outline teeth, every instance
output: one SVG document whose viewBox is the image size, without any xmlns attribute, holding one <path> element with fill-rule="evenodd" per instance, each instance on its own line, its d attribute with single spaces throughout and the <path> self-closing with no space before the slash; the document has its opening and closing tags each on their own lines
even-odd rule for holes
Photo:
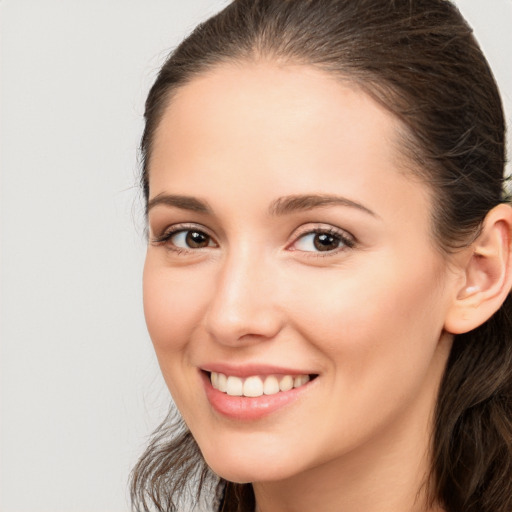
<svg viewBox="0 0 512 512">
<path fill-rule="evenodd" d="M 216 389 L 217 389 L 222 392 L 227 392 L 227 379 L 226 375 L 222 374 L 219 373 L 217 379 L 217 385 Z M 212 381 L 212 384 L 215 388 L 215 386 Z M 213 374 L 215 372 L 212 372 L 212 376 Z"/>
<path fill-rule="evenodd" d="M 258 397 L 263 395 L 264 389 L 262 380 L 259 377 L 255 376 L 254 377 L 250 377 L 246 379 L 243 385 L 243 395 L 247 397 Z"/>
<path fill-rule="evenodd" d="M 227 394 L 233 396 L 242 396 L 243 394 L 243 381 L 239 378 L 233 376 L 229 376 L 227 379 L 227 383 L 226 390 Z"/>
<path fill-rule="evenodd" d="M 272 395 L 277 393 L 280 392 L 278 379 L 274 376 L 270 376 L 265 379 L 265 381 L 263 387 L 263 391 L 265 395 Z"/>
<path fill-rule="evenodd" d="M 265 377 L 251 376 L 244 379 L 215 372 L 211 372 L 210 380 L 211 378 L 212 387 L 231 396 L 259 397 L 263 395 L 273 395 L 279 392 L 285 392 L 298 387 L 305 385 L 310 379 L 309 375 L 302 375 L 294 376 L 288 375 L 278 376 L 272 375 Z"/>
<path fill-rule="evenodd" d="M 280 380 L 279 385 L 280 391 L 288 391 L 292 389 L 293 388 L 294 380 L 292 376 L 288 375 L 286 375 Z"/>
<path fill-rule="evenodd" d="M 306 384 L 310 379 L 309 375 L 302 375 L 294 378 L 294 383 L 293 387 L 296 388 Z"/>
</svg>

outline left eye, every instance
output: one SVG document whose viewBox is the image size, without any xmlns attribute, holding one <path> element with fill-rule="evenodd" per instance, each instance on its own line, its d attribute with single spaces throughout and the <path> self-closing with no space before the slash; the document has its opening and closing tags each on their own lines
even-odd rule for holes
<svg viewBox="0 0 512 512">
<path fill-rule="evenodd" d="M 310 232 L 300 237 L 294 244 L 294 249 L 309 252 L 324 252 L 333 251 L 344 246 L 350 246 L 349 242 L 342 236 L 336 233 L 320 232 Z"/>
</svg>

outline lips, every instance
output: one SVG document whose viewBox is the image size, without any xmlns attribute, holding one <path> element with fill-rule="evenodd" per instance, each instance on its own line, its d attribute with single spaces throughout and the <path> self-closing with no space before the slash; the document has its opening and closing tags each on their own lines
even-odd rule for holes
<svg viewBox="0 0 512 512">
<path fill-rule="evenodd" d="M 202 369 L 201 375 L 207 398 L 214 410 L 222 416 L 232 419 L 244 421 L 252 421 L 260 419 L 273 413 L 284 407 L 289 406 L 316 384 L 316 374 L 300 373 L 283 369 L 263 367 L 234 367 L 216 366 L 212 369 Z"/>
</svg>

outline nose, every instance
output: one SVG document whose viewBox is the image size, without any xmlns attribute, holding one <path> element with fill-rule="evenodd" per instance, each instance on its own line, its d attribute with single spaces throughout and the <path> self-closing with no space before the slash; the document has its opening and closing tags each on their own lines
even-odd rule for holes
<svg viewBox="0 0 512 512">
<path fill-rule="evenodd" d="M 278 271 L 275 264 L 266 258 L 256 254 L 250 254 L 249 250 L 239 252 L 227 255 L 219 269 L 215 289 L 205 315 L 205 321 L 206 329 L 215 341 L 224 345 L 236 346 L 249 345 L 274 338 L 282 329 L 284 320 L 281 307 L 278 303 Z"/>
</svg>

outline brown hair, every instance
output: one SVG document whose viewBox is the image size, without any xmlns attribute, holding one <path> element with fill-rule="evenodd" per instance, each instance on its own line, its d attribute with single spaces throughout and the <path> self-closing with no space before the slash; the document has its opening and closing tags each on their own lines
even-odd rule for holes
<svg viewBox="0 0 512 512">
<path fill-rule="evenodd" d="M 148 200 L 152 142 L 164 112 L 175 91 L 203 73 L 224 62 L 266 59 L 312 66 L 355 83 L 403 121 L 402 146 L 414 172 L 430 186 L 434 200 L 432 226 L 441 251 L 453 251 L 474 239 L 488 211 L 504 200 L 505 128 L 501 101 L 492 73 L 471 31 L 455 6 L 447 0 L 235 0 L 218 14 L 196 28 L 167 59 L 146 100 L 146 124 L 141 143 L 142 165 L 141 185 Z M 438 397 L 432 449 L 431 499 L 450 512 L 510 512 L 512 508 L 512 302 L 510 294 L 502 307 L 488 322 L 468 333 L 456 336 Z M 255 505 L 251 486 L 226 482 L 210 473 L 191 434 L 179 419 L 164 422 L 132 473 L 131 491 L 134 510 L 178 511 L 180 495 L 196 481 L 198 496 L 206 489 L 223 502 L 223 511 L 248 511 Z"/>
</svg>

